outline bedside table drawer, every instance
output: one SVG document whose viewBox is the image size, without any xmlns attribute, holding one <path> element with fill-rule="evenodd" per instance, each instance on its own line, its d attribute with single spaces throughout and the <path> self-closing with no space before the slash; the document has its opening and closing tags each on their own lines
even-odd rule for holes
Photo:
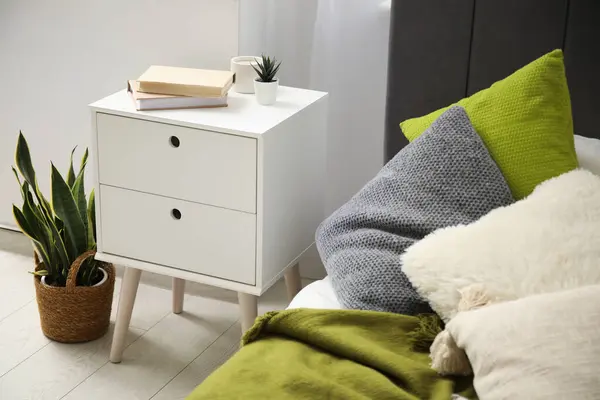
<svg viewBox="0 0 600 400">
<path fill-rule="evenodd" d="M 255 139 L 130 118 L 98 113 L 96 118 L 98 139 L 99 171 L 98 176 L 100 183 L 150 193 L 173 197 L 195 202 L 254 213 L 256 212 L 256 143 Z"/>
<path fill-rule="evenodd" d="M 256 227 L 256 216 L 252 214 L 199 204 L 180 200 L 102 185 L 100 185 L 100 225 L 102 252 L 167 266 L 251 285 L 255 285 Z"/>
</svg>

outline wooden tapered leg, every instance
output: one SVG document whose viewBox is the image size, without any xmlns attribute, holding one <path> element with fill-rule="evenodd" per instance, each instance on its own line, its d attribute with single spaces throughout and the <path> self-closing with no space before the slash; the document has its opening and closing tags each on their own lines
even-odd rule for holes
<svg viewBox="0 0 600 400">
<path fill-rule="evenodd" d="M 291 267 L 284 273 L 284 277 L 287 290 L 288 298 L 289 301 L 292 301 L 293 299 L 298 293 L 302 288 L 302 286 L 299 268 L 299 264 L 297 263 Z"/>
<path fill-rule="evenodd" d="M 183 310 L 184 297 L 185 287 L 185 279 L 173 278 L 172 283 L 172 312 L 176 314 L 180 314 Z"/>
<path fill-rule="evenodd" d="M 238 299 L 240 310 L 241 315 L 241 319 L 242 333 L 246 332 L 253 325 L 258 313 L 257 303 L 258 297 L 254 295 L 238 292 Z"/>
<path fill-rule="evenodd" d="M 115 328 L 112 343 L 110 355 L 110 362 L 117 363 L 121 362 L 126 342 L 126 338 L 130 322 L 141 275 L 142 270 L 131 268 L 126 268 L 122 282 L 119 301 Z"/>
</svg>

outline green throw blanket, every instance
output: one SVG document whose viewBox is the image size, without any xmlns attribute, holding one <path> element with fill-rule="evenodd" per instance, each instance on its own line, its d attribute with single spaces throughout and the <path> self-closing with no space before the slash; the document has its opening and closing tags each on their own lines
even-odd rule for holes
<svg viewBox="0 0 600 400">
<path fill-rule="evenodd" d="M 459 393 L 468 398 L 474 398 L 471 379 L 453 380 L 441 377 L 429 367 L 429 358 L 427 352 L 414 351 L 414 337 L 428 328 L 421 318 L 389 313 L 353 310 L 327 310 L 295 309 L 269 313 L 258 319 L 255 325 L 244 336 L 241 350 L 203 382 L 188 398 L 192 400 L 213 399 L 339 399 L 450 400 L 452 393 Z"/>
</svg>

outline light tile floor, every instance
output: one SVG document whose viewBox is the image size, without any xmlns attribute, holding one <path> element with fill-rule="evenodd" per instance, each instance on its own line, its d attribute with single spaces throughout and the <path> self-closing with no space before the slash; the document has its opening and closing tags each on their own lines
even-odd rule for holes
<svg viewBox="0 0 600 400">
<path fill-rule="evenodd" d="M 143 276 L 138 292 L 123 362 L 117 365 L 108 362 L 113 326 L 106 336 L 93 342 L 67 345 L 53 342 L 44 337 L 40 329 L 32 278 L 27 272 L 32 269 L 31 244 L 20 234 L 0 229 L 0 400 L 46 399 L 91 400 L 99 399 L 122 400 L 142 399 L 167 400 L 183 399 L 215 369 L 237 351 L 241 335 L 236 293 L 195 284 L 187 284 L 183 314 L 171 314 L 171 293 L 164 280 L 148 274 Z M 285 308 L 287 304 L 285 284 L 281 281 L 259 299 L 259 312 Z M 111 322 L 115 320 L 120 281 L 117 277 Z"/>
</svg>

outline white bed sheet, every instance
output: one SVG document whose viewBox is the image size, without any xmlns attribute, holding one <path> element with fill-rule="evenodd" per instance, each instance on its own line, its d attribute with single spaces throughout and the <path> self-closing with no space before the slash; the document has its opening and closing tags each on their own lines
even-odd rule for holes
<svg viewBox="0 0 600 400">
<path fill-rule="evenodd" d="M 329 277 L 327 277 L 322 280 L 316 281 L 311 283 L 305 287 L 297 294 L 288 307 L 288 309 L 301 308 L 324 309 L 343 309 L 336 297 L 332 286 Z"/>
</svg>

